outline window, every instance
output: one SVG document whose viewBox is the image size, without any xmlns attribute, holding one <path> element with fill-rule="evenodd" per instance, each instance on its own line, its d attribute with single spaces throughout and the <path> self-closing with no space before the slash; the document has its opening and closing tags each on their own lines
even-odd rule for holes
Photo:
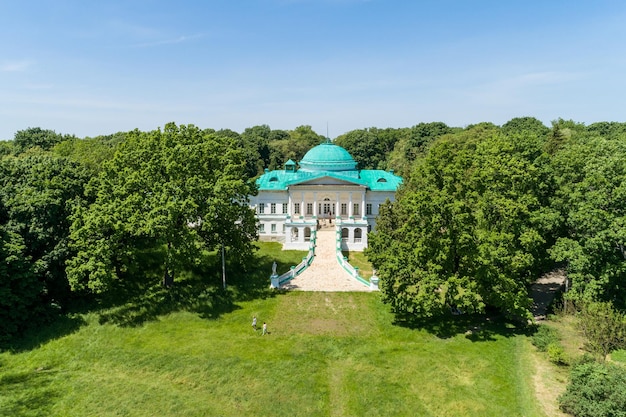
<svg viewBox="0 0 626 417">
<path fill-rule="evenodd" d="M 260 203 L 258 207 L 259 214 L 264 214 L 265 212 L 265 205 L 264 203 Z"/>
<path fill-rule="evenodd" d="M 341 203 L 341 215 L 347 215 L 347 204 L 345 203 Z"/>
<path fill-rule="evenodd" d="M 307 203 L 307 213 L 305 214 L 309 215 L 312 215 L 313 213 L 313 203 Z"/>
<path fill-rule="evenodd" d="M 294 214 L 300 214 L 300 203 L 294 203 Z"/>
<path fill-rule="evenodd" d="M 288 214 L 288 203 L 283 203 L 282 206 L 282 213 L 284 214 Z"/>
<path fill-rule="evenodd" d="M 286 226 L 283 222 L 282 229 L 282 233 L 285 234 L 286 230 Z"/>
<path fill-rule="evenodd" d="M 265 224 L 261 223 L 259 226 L 259 232 L 260 234 L 264 234 L 265 232 Z"/>
<path fill-rule="evenodd" d="M 270 213 L 272 214 L 276 214 L 276 203 L 271 203 L 270 209 Z"/>
<path fill-rule="evenodd" d="M 359 209 L 359 205 L 358 203 L 354 203 L 353 206 L 353 215 L 357 216 L 360 215 Z"/>
<path fill-rule="evenodd" d="M 366 215 L 372 215 L 372 205 L 373 204 L 370 203 L 366 204 Z"/>
<path fill-rule="evenodd" d="M 271 224 L 271 233 L 274 234 L 276 233 L 276 224 L 272 223 L 274 224 Z"/>
</svg>

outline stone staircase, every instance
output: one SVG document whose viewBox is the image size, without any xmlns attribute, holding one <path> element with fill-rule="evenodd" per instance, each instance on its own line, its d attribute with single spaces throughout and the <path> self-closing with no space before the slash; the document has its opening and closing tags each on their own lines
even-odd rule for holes
<svg viewBox="0 0 626 417">
<path fill-rule="evenodd" d="M 309 291 L 326 291 L 330 292 L 349 291 L 371 291 L 368 286 L 360 282 L 348 274 L 340 265 L 336 257 L 336 234 L 334 225 L 331 227 L 323 227 L 317 231 L 317 243 L 314 260 L 308 268 L 298 276 L 284 284 L 281 288 L 286 289 Z"/>
</svg>

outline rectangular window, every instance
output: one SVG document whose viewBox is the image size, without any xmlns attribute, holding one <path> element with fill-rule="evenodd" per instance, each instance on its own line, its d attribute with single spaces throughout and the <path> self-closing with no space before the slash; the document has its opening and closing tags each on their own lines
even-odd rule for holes
<svg viewBox="0 0 626 417">
<path fill-rule="evenodd" d="M 284 214 L 288 214 L 288 203 L 283 203 L 282 206 L 282 213 Z"/>
<path fill-rule="evenodd" d="M 261 223 L 259 226 L 259 232 L 260 234 L 264 234 L 265 232 L 265 224 Z"/>
<path fill-rule="evenodd" d="M 372 215 L 372 204 L 368 203 L 367 205 L 366 203 L 366 215 Z"/>
<path fill-rule="evenodd" d="M 271 209 L 270 213 L 272 214 L 276 214 L 276 203 L 271 203 L 270 209 Z"/>
<path fill-rule="evenodd" d="M 360 215 L 359 209 L 359 205 L 358 203 L 354 203 L 353 206 L 353 215 L 356 216 Z"/>
<path fill-rule="evenodd" d="M 307 203 L 307 215 L 312 215 L 313 213 L 313 204 L 311 203 Z"/>
<path fill-rule="evenodd" d="M 259 203 L 258 208 L 259 215 L 260 214 L 264 214 L 265 212 L 265 204 L 263 203 Z"/>
<path fill-rule="evenodd" d="M 298 214 L 299 216 L 300 212 L 300 203 L 294 203 L 294 214 Z"/>
<path fill-rule="evenodd" d="M 271 233 L 274 234 L 276 233 L 276 224 L 271 224 Z"/>
<path fill-rule="evenodd" d="M 342 203 L 341 206 L 341 215 L 347 215 L 347 205 L 346 203 Z"/>
</svg>

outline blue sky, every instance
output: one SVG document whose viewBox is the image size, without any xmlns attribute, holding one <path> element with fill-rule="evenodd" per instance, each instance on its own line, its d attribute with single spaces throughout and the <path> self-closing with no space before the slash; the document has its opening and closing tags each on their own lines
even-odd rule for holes
<svg viewBox="0 0 626 417">
<path fill-rule="evenodd" d="M 16 131 L 35 126 L 85 138 L 134 129 L 153 130 L 171 121 L 207 128 L 241 130 L 264 123 L 275 129 L 290 129 L 309 124 L 316 132 L 334 137 L 351 130 L 369 127 L 409 127 L 421 122 L 441 121 L 455 127 L 486 121 L 500 125 L 514 117 L 533 116 L 548 124 L 559 117 L 589 124 L 598 121 L 626 121 L 626 1 L 506 0 L 208 0 L 202 1 L 96 0 L 0 0 L 0 139 L 12 139 Z"/>
</svg>

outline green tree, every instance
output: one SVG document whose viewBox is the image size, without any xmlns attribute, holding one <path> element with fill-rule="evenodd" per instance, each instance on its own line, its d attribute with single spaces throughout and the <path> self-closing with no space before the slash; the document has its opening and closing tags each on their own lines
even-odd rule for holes
<svg viewBox="0 0 626 417">
<path fill-rule="evenodd" d="M 386 129 L 382 130 L 375 128 L 354 130 L 340 136 L 335 139 L 335 144 L 343 147 L 352 155 L 357 162 L 359 169 L 384 169 L 387 165 L 387 156 L 393 149 L 398 136 L 394 133 L 392 129 Z"/>
<path fill-rule="evenodd" d="M 539 120 L 533 117 L 518 117 L 510 120 L 502 125 L 501 129 L 503 134 L 510 135 L 518 135 L 523 133 L 536 135 L 538 137 L 546 137 L 551 130 Z"/>
<path fill-rule="evenodd" d="M 59 143 L 71 137 L 69 136 L 64 136 L 51 130 L 45 130 L 38 127 L 34 128 L 29 128 L 25 130 L 19 131 L 15 134 L 13 142 L 15 150 L 18 154 L 31 148 L 38 147 L 44 150 L 49 150 Z"/>
<path fill-rule="evenodd" d="M 453 135 L 443 136 L 431 145 L 425 158 L 418 160 L 414 171 L 397 196 L 397 202 L 388 204 L 380 214 L 377 230 L 369 236 L 368 258 L 380 272 L 382 297 L 398 313 L 425 317 L 440 314 L 452 308 L 470 312 L 483 312 L 489 305 L 515 317 L 529 317 L 530 302 L 526 288 L 535 275 L 541 260 L 546 258 L 544 232 L 536 217 L 541 210 L 541 191 L 535 180 L 539 170 L 532 156 L 541 155 L 541 149 L 530 152 L 519 152 L 520 148 L 543 145 L 532 140 L 524 145 L 498 133 L 497 129 L 478 127 Z"/>
<path fill-rule="evenodd" d="M 64 305 L 69 295 L 69 288 L 65 272 L 65 262 L 70 256 L 67 238 L 69 233 L 72 205 L 82 196 L 85 185 L 89 178 L 85 170 L 78 164 L 67 159 L 39 151 L 31 151 L 16 157 L 8 157 L 1 160 L 0 189 L 0 196 L 4 210 L 4 218 L 2 222 L 8 230 L 20 236 L 25 246 L 25 253 L 33 264 L 33 271 L 42 284 L 46 302 Z"/>
<path fill-rule="evenodd" d="M 571 282 L 571 289 L 568 293 L 568 298 L 582 302 L 609 301 L 619 308 L 626 308 L 626 291 L 623 284 L 626 271 L 626 166 L 623 162 L 626 157 L 626 140 L 605 139 L 600 137 L 590 137 L 586 134 L 575 134 L 560 149 L 554 156 L 552 163 L 558 186 L 552 201 L 554 208 L 562 213 L 566 235 L 558 239 L 551 253 L 555 260 L 566 264 L 568 276 Z"/>
<path fill-rule="evenodd" d="M 94 203 L 76 211 L 71 236 L 78 255 L 68 264 L 68 275 L 73 288 L 88 289 L 97 292 L 106 291 L 114 281 L 123 278 L 138 251 L 163 248 L 161 263 L 164 283 L 167 287 L 173 283 L 175 274 L 180 267 L 197 259 L 203 250 L 211 250 L 224 244 L 244 255 L 250 251 L 257 230 L 254 215 L 248 206 L 248 196 L 255 192 L 247 176 L 244 155 L 235 138 L 219 133 L 204 133 L 193 125 L 180 126 L 170 123 L 164 129 L 150 132 L 131 131 L 112 159 L 104 163 L 102 172 L 90 185 L 88 192 Z"/>
<path fill-rule="evenodd" d="M 4 225 L 0 225 L 0 344 L 8 341 L 22 330 L 43 308 L 43 303 L 40 299 L 44 291 L 43 283 L 38 280 L 32 269 L 32 265 L 26 251 L 23 240 L 19 234 L 7 230 Z"/>
</svg>

